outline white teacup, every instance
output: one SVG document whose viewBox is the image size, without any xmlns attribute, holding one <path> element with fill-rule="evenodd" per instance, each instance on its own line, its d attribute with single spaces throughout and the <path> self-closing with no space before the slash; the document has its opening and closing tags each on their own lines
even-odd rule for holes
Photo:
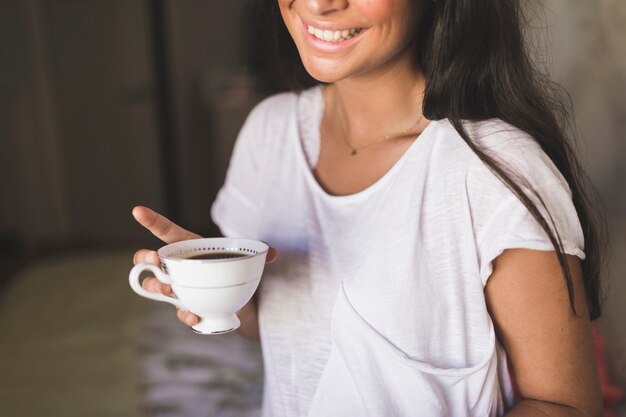
<svg viewBox="0 0 626 417">
<path fill-rule="evenodd" d="M 191 329 L 200 334 L 219 334 L 233 331 L 241 325 L 235 313 L 249 301 L 259 285 L 269 247 L 266 243 L 248 239 L 218 238 L 205 238 L 178 242 L 164 246 L 157 251 L 163 270 L 154 265 L 146 263 L 137 264 L 129 273 L 130 287 L 140 296 L 159 301 L 167 302 L 198 316 L 201 320 Z M 152 272 L 158 280 L 171 286 L 176 298 L 157 293 L 150 292 L 142 288 L 139 275 L 146 270 Z M 215 259 L 190 259 L 198 256 L 207 256 Z"/>
</svg>

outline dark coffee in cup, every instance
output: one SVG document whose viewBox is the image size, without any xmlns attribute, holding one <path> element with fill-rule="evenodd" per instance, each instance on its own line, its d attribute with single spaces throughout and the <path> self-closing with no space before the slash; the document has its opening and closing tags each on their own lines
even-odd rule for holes
<svg viewBox="0 0 626 417">
<path fill-rule="evenodd" d="M 175 305 L 179 309 L 191 312 L 199 317 L 199 322 L 191 328 L 194 332 L 205 334 L 221 334 L 239 328 L 240 322 L 235 313 L 241 309 L 252 297 L 258 287 L 264 268 L 269 246 L 264 242 L 251 239 L 217 238 L 205 238 L 181 241 L 164 246 L 157 251 L 162 267 L 149 263 L 141 263 L 133 267 L 129 275 L 129 283 L 133 291 L 142 297 Z M 146 290 L 142 287 L 141 280 L 144 271 L 149 271 L 162 283 L 171 285 L 175 297 Z"/>
<path fill-rule="evenodd" d="M 211 252 L 209 253 L 195 254 L 184 258 L 186 259 L 195 260 L 215 260 L 221 259 L 240 258 L 249 255 L 237 252 Z"/>
</svg>

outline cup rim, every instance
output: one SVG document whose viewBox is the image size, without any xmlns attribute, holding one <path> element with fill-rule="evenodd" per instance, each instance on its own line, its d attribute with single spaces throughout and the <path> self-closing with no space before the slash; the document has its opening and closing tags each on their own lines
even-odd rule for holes
<svg viewBox="0 0 626 417">
<path fill-rule="evenodd" d="M 266 242 L 258 240 L 242 238 L 213 237 L 211 238 L 200 238 L 181 241 L 172 243 L 164 246 L 158 249 L 157 253 L 162 262 L 165 261 L 171 262 L 208 263 L 221 263 L 226 262 L 241 261 L 245 259 L 249 259 L 266 254 L 269 250 L 270 246 Z M 255 245 L 261 245 L 263 249 L 256 253 L 246 254 L 244 257 L 217 259 L 194 259 L 182 258 L 164 254 L 164 252 L 178 246 L 186 246 L 192 242 L 207 241 L 213 241 L 219 239 L 224 239 L 242 242 L 242 246 L 247 243 L 251 243 Z"/>
</svg>

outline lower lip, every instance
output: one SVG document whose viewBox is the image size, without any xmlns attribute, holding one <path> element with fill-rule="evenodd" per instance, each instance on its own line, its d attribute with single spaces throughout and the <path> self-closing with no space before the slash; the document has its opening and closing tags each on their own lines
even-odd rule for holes
<svg viewBox="0 0 626 417">
<path fill-rule="evenodd" d="M 305 37 L 308 43 L 314 48 L 318 50 L 323 52 L 330 53 L 342 51 L 350 47 L 360 40 L 362 36 L 366 31 L 366 29 L 362 29 L 360 33 L 353 37 L 348 39 L 336 42 L 330 42 L 321 40 L 316 37 L 308 32 L 308 26 L 303 23 L 302 25 Z"/>
</svg>

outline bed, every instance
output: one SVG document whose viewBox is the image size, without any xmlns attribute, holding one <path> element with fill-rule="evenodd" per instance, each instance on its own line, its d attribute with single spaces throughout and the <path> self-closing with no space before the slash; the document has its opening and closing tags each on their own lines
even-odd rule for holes
<svg viewBox="0 0 626 417">
<path fill-rule="evenodd" d="M 245 417 L 259 415 L 263 375 L 258 343 L 247 340 L 235 333 L 218 336 L 202 336 L 194 334 L 177 321 L 172 306 L 141 299 L 128 288 L 127 277 L 133 250 L 74 253 L 43 259 L 24 268 L 14 276 L 0 297 L 0 416 L 22 417 L 123 416 L 230 416 Z"/>
</svg>

